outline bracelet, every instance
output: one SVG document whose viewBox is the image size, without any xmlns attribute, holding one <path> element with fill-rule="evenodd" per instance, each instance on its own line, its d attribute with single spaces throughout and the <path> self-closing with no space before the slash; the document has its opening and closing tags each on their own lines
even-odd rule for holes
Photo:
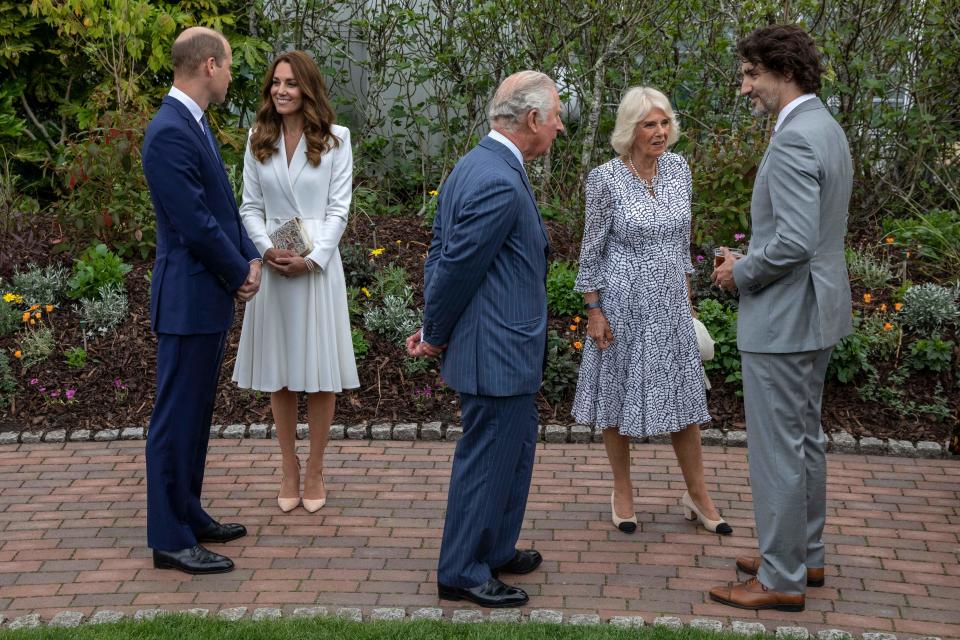
<svg viewBox="0 0 960 640">
<path fill-rule="evenodd" d="M 594 301 L 592 302 L 588 302 L 584 304 L 584 308 L 588 310 L 601 308 L 602 304 L 598 301 Z"/>
<path fill-rule="evenodd" d="M 308 271 L 313 272 L 316 266 L 314 262 L 309 258 L 305 258 L 304 261 Z"/>
</svg>

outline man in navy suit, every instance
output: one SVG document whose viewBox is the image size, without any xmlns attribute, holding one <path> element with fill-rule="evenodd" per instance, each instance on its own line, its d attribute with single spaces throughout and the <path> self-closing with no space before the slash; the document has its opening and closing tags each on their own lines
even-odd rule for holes
<svg viewBox="0 0 960 640">
<path fill-rule="evenodd" d="M 234 299 L 249 301 L 260 287 L 260 255 L 244 230 L 218 148 L 204 113 L 210 103 L 223 103 L 231 78 L 232 51 L 228 41 L 216 31 L 195 26 L 178 35 L 172 49 L 174 85 L 146 130 L 141 160 L 155 209 L 157 242 L 151 289 L 151 325 L 158 338 L 156 398 L 146 445 L 147 481 L 147 533 L 155 567 L 177 569 L 190 573 L 218 573 L 233 570 L 232 560 L 203 548 L 200 542 L 226 542 L 245 535 L 246 529 L 240 524 L 220 524 L 204 511 L 200 502 L 205 460 L 218 378 L 228 331 L 234 319 Z"/>
<path fill-rule="evenodd" d="M 529 574 L 543 561 L 537 550 L 516 550 L 531 479 L 539 423 L 535 399 L 542 380 L 547 318 L 545 283 L 549 242 L 523 163 L 547 153 L 556 135 L 564 129 L 560 119 L 560 104 L 554 81 L 540 72 L 521 71 L 505 79 L 498 89 L 488 112 L 492 132 L 457 163 L 441 190 L 432 241 L 424 269 L 424 321 L 422 329 L 407 339 L 407 351 L 414 356 L 435 356 L 445 350 L 441 372 L 446 384 L 460 393 L 462 434 L 455 451 L 438 570 L 438 592 L 441 599 L 466 599 L 487 607 L 521 606 L 529 600 L 524 590 L 500 582 L 500 573 Z"/>
</svg>

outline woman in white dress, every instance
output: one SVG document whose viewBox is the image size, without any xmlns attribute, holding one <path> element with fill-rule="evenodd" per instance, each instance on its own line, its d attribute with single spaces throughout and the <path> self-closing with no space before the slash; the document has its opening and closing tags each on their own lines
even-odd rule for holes
<svg viewBox="0 0 960 640">
<path fill-rule="evenodd" d="M 344 273 L 337 245 L 346 225 L 352 190 L 352 155 L 349 129 L 333 124 L 334 116 L 319 69 L 306 52 L 292 51 L 278 57 L 266 75 L 257 116 L 249 136 L 244 163 L 243 201 L 240 211 L 245 228 L 266 262 L 259 294 L 246 305 L 233 379 L 239 387 L 271 393 L 271 406 L 282 457 L 282 479 L 277 502 L 286 513 L 300 504 L 300 466 L 296 448 L 298 392 L 306 392 L 310 442 L 302 499 L 303 507 L 313 513 L 327 502 L 323 477 L 323 459 L 334 411 L 336 392 L 359 386 L 352 345 Z M 303 257 L 292 251 L 275 248 L 268 235 L 295 216 L 301 219 L 314 247 Z"/>
<path fill-rule="evenodd" d="M 667 97 L 655 89 L 636 86 L 626 93 L 619 107 L 611 143 L 619 156 L 591 171 L 587 180 L 585 226 L 575 290 L 582 292 L 588 317 L 587 334 L 572 413 L 578 422 L 595 424 L 603 430 L 603 437 L 614 478 L 611 506 L 613 524 L 622 531 L 633 534 L 636 528 L 630 472 L 630 438 L 669 434 L 688 490 L 680 499 L 687 519 L 697 518 L 709 531 L 729 535 L 732 531 L 713 504 L 704 479 L 699 424 L 710 420 L 690 301 L 690 275 L 693 271 L 689 253 L 692 185 L 690 170 L 682 157 L 666 150 L 679 136 L 675 115 Z"/>
</svg>

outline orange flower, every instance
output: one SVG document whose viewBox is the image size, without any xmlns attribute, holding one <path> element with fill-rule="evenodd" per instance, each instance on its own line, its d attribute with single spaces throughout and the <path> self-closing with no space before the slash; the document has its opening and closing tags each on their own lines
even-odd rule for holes
<svg viewBox="0 0 960 640">
<path fill-rule="evenodd" d="M 894 304 L 894 308 L 897 312 L 901 311 L 904 305 L 901 303 L 898 302 Z"/>
<path fill-rule="evenodd" d="M 40 319 L 42 317 L 42 313 L 40 311 L 36 311 L 38 312 L 35 312 L 34 316 L 36 319 Z"/>
<path fill-rule="evenodd" d="M 45 311 L 48 313 L 52 313 L 54 309 L 54 306 L 50 304 L 46 305 L 45 306 Z"/>
<path fill-rule="evenodd" d="M 568 327 L 570 331 L 576 331 L 577 329 L 577 325 L 575 324 L 573 324 Z"/>
<path fill-rule="evenodd" d="M 29 312 L 24 312 L 22 316 L 22 322 L 27 322 L 30 318 L 30 312 L 28 311 Z"/>
<path fill-rule="evenodd" d="M 872 296 L 870 293 L 866 293 L 863 295 L 863 299 L 865 303 L 870 304 L 872 300 Z"/>
<path fill-rule="evenodd" d="M 887 307 L 886 303 L 884 303 L 879 306 L 881 312 L 885 312 L 887 311 Z"/>
<path fill-rule="evenodd" d="M 893 325 L 889 322 L 885 322 L 883 326 L 883 330 L 885 331 L 889 331 L 893 329 Z"/>
<path fill-rule="evenodd" d="M 574 341 L 573 345 L 576 350 L 581 350 L 583 346 L 582 342 L 578 341 Z"/>
<path fill-rule="evenodd" d="M 20 350 L 16 350 L 13 355 L 14 355 L 14 358 L 18 359 L 22 358 L 22 353 Z"/>
<path fill-rule="evenodd" d="M 885 239 L 885 243 L 888 245 L 891 245 L 895 242 L 894 237 L 890 236 L 887 236 Z"/>
<path fill-rule="evenodd" d="M 910 251 L 906 251 L 906 257 L 909 258 L 911 257 L 911 253 Z"/>
<path fill-rule="evenodd" d="M 28 310 L 28 312 L 32 312 L 38 309 L 39 307 L 39 305 L 37 304 L 33 304 Z"/>
<path fill-rule="evenodd" d="M 579 316 L 575 316 L 573 320 L 576 323 L 580 323 L 581 321 L 581 317 Z"/>
<path fill-rule="evenodd" d="M 32 326 L 36 325 L 36 320 L 30 318 L 29 323 Z"/>
</svg>

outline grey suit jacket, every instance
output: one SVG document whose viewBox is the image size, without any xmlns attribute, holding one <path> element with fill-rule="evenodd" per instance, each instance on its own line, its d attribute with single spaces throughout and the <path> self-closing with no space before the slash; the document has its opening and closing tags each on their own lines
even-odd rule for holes
<svg viewBox="0 0 960 640">
<path fill-rule="evenodd" d="M 751 238 L 746 257 L 735 263 L 733 275 L 740 294 L 738 330 L 738 348 L 742 351 L 762 353 L 788 353 L 823 349 L 834 345 L 851 331 L 851 296 L 844 254 L 844 245 L 852 183 L 852 161 L 844 132 L 819 99 L 809 99 L 799 105 L 789 114 L 772 140 L 761 162 L 755 181 L 751 205 Z"/>
</svg>

